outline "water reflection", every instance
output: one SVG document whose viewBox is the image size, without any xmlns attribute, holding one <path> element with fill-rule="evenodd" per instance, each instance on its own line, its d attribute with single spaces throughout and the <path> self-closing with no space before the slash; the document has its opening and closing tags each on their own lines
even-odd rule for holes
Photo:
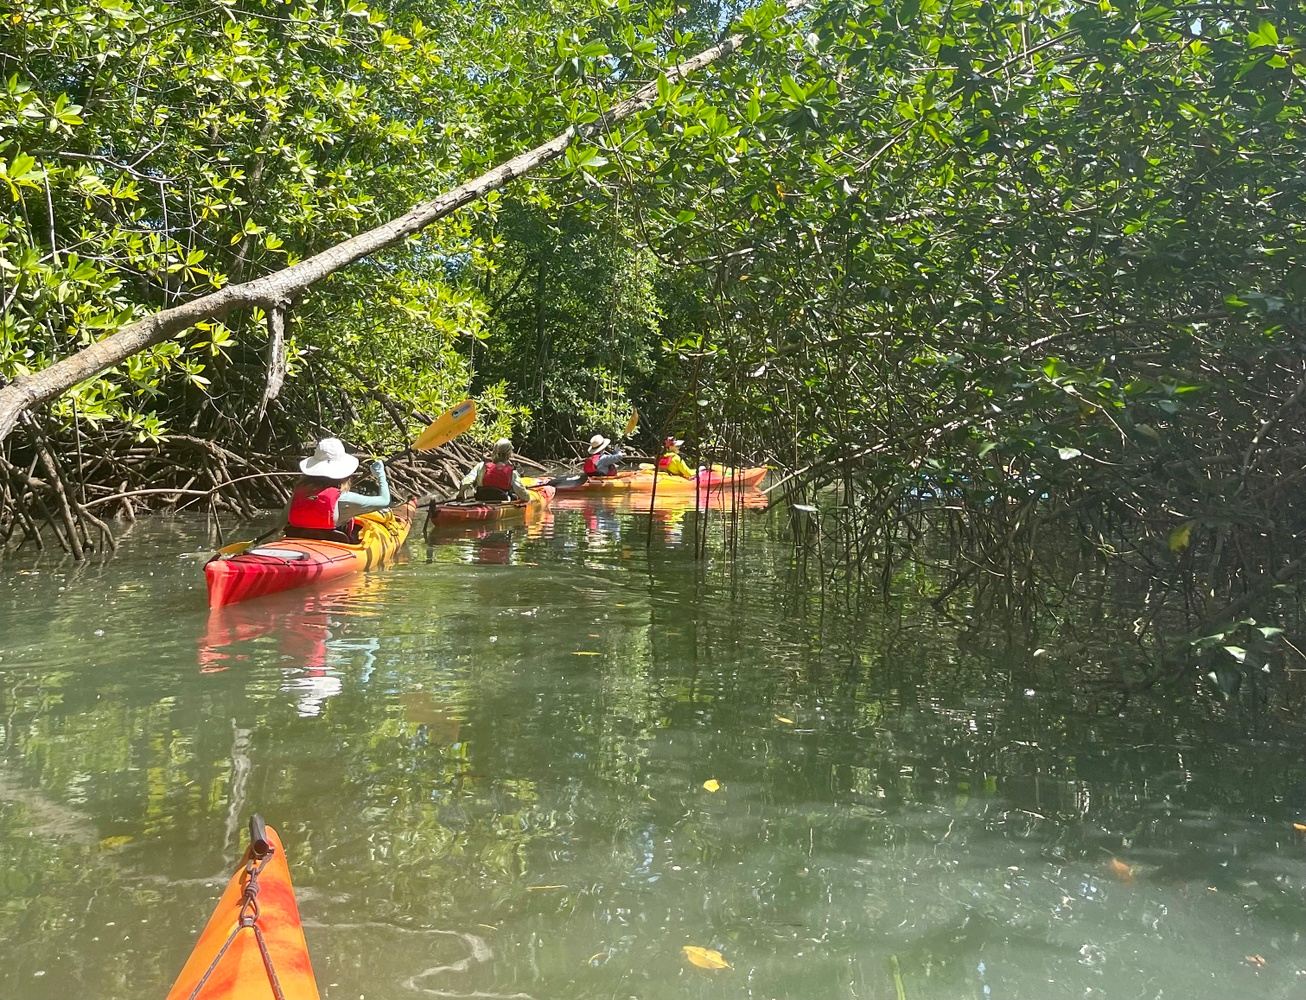
<svg viewBox="0 0 1306 1000">
<path fill-rule="evenodd" d="M 345 665 L 358 667 L 360 684 L 367 685 L 381 641 L 377 637 L 342 634 L 340 624 L 343 619 L 362 620 L 381 611 L 387 584 L 385 574 L 365 574 L 325 590 L 296 590 L 211 609 L 197 652 L 200 673 L 213 673 L 258 663 L 276 663 L 284 672 L 278 689 L 291 697 L 301 718 L 319 715 L 325 702 L 342 691 L 341 671 Z"/>
<path fill-rule="evenodd" d="M 843 615 L 785 577 L 786 554 L 765 518 L 681 508 L 675 530 L 635 507 L 563 500 L 547 524 L 467 528 L 412 547 L 413 560 L 327 592 L 298 591 L 207 613 L 195 561 L 165 560 L 143 534 L 121 560 L 73 582 L 42 564 L 34 577 L 0 576 L 0 886 L 0 997 L 162 996 L 208 912 L 250 810 L 273 818 L 287 843 L 325 997 L 528 996 L 821 1000 L 906 997 L 1298 997 L 1306 975 L 1299 935 L 1306 909 L 1306 846 L 1291 826 L 1306 799 L 1296 732 L 1278 720 L 1251 725 L 1236 702 L 1094 700 L 995 630 L 942 623 L 914 589 L 862 616 Z M 683 944 L 721 950 L 733 968 L 710 973 L 683 962 Z M 706 529 L 709 559 L 697 559 L 692 545 Z M 729 532 L 738 531 L 735 558 L 721 558 Z"/>
<path fill-rule="evenodd" d="M 589 545 L 619 545 L 626 524 L 638 516 L 640 531 L 632 541 L 643 544 L 655 535 L 667 548 L 676 549 L 685 544 L 687 522 L 696 525 L 724 519 L 732 521 L 745 512 L 756 514 L 766 511 L 769 503 L 768 496 L 757 489 L 729 492 L 716 492 L 706 495 L 668 493 L 657 496 L 630 494 L 601 495 L 559 492 L 553 504 L 555 509 L 576 512 L 583 516 Z"/>
<path fill-rule="evenodd" d="M 520 541 L 552 538 L 554 527 L 554 513 L 551 508 L 528 507 L 523 511 L 501 519 L 467 520 L 454 519 L 427 521 L 423 533 L 427 564 L 452 559 L 459 562 L 506 566 L 515 565 Z"/>
</svg>

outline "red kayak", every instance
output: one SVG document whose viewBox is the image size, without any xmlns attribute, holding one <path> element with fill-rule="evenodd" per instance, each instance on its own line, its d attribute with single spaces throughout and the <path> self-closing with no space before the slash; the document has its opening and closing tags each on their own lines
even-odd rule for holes
<svg viewBox="0 0 1306 1000">
<path fill-rule="evenodd" d="M 416 505 L 411 502 L 390 511 L 359 515 L 361 526 L 358 544 L 320 540 L 285 538 L 259 545 L 238 554 L 213 558 L 204 566 L 211 608 L 325 581 L 379 567 L 391 559 L 407 537 Z"/>
<path fill-rule="evenodd" d="M 530 501 L 452 501 L 431 504 L 428 513 L 429 520 L 485 520 L 503 518 L 545 508 L 550 504 L 556 492 L 553 486 L 542 485 L 530 487 L 531 497 Z"/>
</svg>

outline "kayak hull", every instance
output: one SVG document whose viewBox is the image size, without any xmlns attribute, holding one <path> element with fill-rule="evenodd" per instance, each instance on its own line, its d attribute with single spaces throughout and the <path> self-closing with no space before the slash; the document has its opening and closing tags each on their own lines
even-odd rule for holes
<svg viewBox="0 0 1306 1000">
<path fill-rule="evenodd" d="M 766 476 L 768 468 L 764 466 L 702 473 L 690 479 L 666 474 L 655 475 L 650 471 L 625 472 L 612 477 L 590 477 L 577 485 L 561 487 L 567 493 L 648 493 L 685 495 L 728 490 L 740 490 L 756 488 Z"/>
<path fill-rule="evenodd" d="M 392 559 L 408 535 L 415 504 L 409 503 L 391 510 L 360 515 L 360 542 L 356 544 L 319 540 L 283 538 L 261 545 L 238 555 L 213 558 L 205 566 L 209 605 L 213 608 L 335 579 L 379 567 Z"/>
<path fill-rule="evenodd" d="M 239 927 L 242 896 L 248 881 L 247 866 L 254 856 L 252 845 L 235 871 L 213 913 L 167 997 L 167 1000 L 274 1000 L 275 993 L 254 927 Z M 267 948 L 268 957 L 285 1000 L 319 1000 L 319 993 L 312 968 L 283 845 L 272 827 L 265 827 L 264 837 L 274 850 L 258 873 L 256 925 Z"/>
<path fill-rule="evenodd" d="M 521 515 L 531 510 L 541 509 L 549 505 L 557 491 L 551 486 L 531 487 L 531 500 L 525 502 L 517 500 L 499 502 L 487 501 L 453 501 L 431 504 L 428 511 L 428 519 L 442 521 L 491 520 Z"/>
</svg>

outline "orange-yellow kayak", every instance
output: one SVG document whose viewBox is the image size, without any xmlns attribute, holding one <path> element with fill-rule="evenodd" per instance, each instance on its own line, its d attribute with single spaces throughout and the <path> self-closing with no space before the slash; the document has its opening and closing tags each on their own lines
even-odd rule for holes
<svg viewBox="0 0 1306 1000">
<path fill-rule="evenodd" d="M 656 475 L 651 471 L 645 470 L 622 472 L 610 477 L 591 476 L 576 484 L 558 483 L 559 492 L 600 493 L 651 492 L 655 490 L 657 494 L 689 494 L 748 489 L 758 486 L 768 473 L 768 467 L 758 467 L 703 470 L 693 478 L 685 478 L 664 473 Z M 535 479 L 527 483 L 548 483 L 550 479 Z"/>
<path fill-rule="evenodd" d="M 325 581 L 379 567 L 393 557 L 408 535 L 415 505 L 411 502 L 388 511 L 361 514 L 359 544 L 285 537 L 255 547 L 236 555 L 215 557 L 204 565 L 210 608 Z"/>
<path fill-rule="evenodd" d="M 251 820 L 251 843 L 166 1000 L 320 1000 L 313 973 L 283 846 L 276 832 L 257 817 Z"/>
</svg>

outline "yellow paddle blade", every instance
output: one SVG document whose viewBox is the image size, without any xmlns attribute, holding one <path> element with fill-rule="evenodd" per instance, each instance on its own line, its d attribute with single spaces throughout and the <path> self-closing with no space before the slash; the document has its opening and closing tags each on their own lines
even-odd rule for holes
<svg viewBox="0 0 1306 1000">
<path fill-rule="evenodd" d="M 626 424 L 621 437 L 629 437 L 637 428 L 639 420 L 639 414 L 637 409 L 633 409 L 631 415 Z"/>
<path fill-rule="evenodd" d="M 442 446 L 468 430 L 475 421 L 476 409 L 474 401 L 465 400 L 443 413 L 419 435 L 412 447 L 414 451 L 428 451 Z"/>
<path fill-rule="evenodd" d="M 221 547 L 217 550 L 216 555 L 220 556 L 237 555 L 242 553 L 255 546 L 258 542 L 252 539 L 230 543 Z"/>
</svg>

